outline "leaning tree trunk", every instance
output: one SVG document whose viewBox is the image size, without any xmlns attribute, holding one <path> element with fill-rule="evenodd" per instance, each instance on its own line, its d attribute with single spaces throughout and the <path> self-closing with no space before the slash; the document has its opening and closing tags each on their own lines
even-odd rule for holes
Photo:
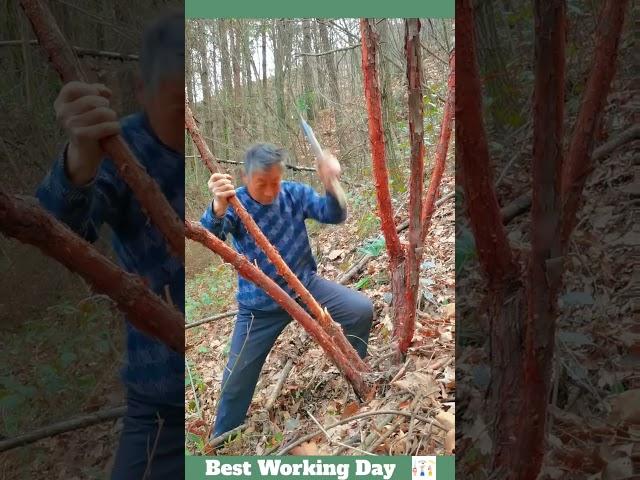
<svg viewBox="0 0 640 480">
<path fill-rule="evenodd" d="M 370 399 L 373 392 L 371 385 L 366 382 L 357 366 L 348 358 L 329 333 L 320 326 L 310 315 L 270 278 L 243 256 L 239 254 L 201 226 L 194 222 L 186 221 L 185 230 L 187 237 L 202 244 L 217 254 L 225 261 L 231 264 L 241 275 L 261 288 L 288 312 L 309 334 L 323 349 L 352 385 L 356 393 L 361 400 Z"/>
<path fill-rule="evenodd" d="M 118 173 L 129 186 L 142 206 L 146 214 L 162 233 L 166 239 L 172 253 L 184 264 L 184 237 L 182 223 L 155 181 L 148 176 L 143 166 L 138 162 L 121 135 L 113 135 L 100 141 L 101 148 L 111 157 L 118 169 Z M 20 0 L 22 7 L 30 21 L 39 42 L 46 51 L 52 64 L 64 82 L 86 79 L 79 62 L 74 52 L 66 41 L 49 9 L 39 0 Z"/>
<path fill-rule="evenodd" d="M 91 244 L 79 237 L 41 208 L 21 200 L 12 198 L 0 189 L 0 231 L 24 243 L 36 246 L 45 254 L 58 261 L 70 270 L 82 276 L 97 293 L 108 295 L 127 316 L 129 322 L 141 331 L 161 341 L 176 352 L 184 352 L 184 320 L 181 313 L 148 289 L 141 278 L 123 270 L 97 251 Z"/>
<path fill-rule="evenodd" d="M 276 268 L 277 272 L 282 276 L 290 287 L 297 293 L 319 323 L 332 338 L 332 340 L 356 369 L 360 371 L 369 371 L 370 369 L 359 356 L 344 335 L 339 324 L 332 319 L 328 311 L 322 308 L 302 283 L 291 270 L 237 198 L 237 196 L 229 197 L 229 203 L 235 211 L 244 226 L 267 257 Z M 196 125 L 188 105 L 185 105 L 185 126 L 197 147 L 203 161 L 212 174 L 219 171 L 215 165 L 214 160 Z"/>
<path fill-rule="evenodd" d="M 445 167 L 449 143 L 454 120 L 455 102 L 455 52 L 452 52 L 449 63 L 449 69 L 448 88 L 446 102 L 444 108 L 439 139 L 436 149 L 434 165 L 429 186 L 424 199 L 421 216 L 422 228 L 421 240 L 423 244 L 430 228 L 431 220 Z"/>
</svg>

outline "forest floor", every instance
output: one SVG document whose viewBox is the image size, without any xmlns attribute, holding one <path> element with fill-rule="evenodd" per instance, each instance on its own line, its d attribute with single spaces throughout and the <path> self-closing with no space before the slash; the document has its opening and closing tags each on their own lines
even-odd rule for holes
<svg viewBox="0 0 640 480">
<path fill-rule="evenodd" d="M 640 344 L 637 248 L 640 238 L 637 210 L 640 148 L 640 140 L 635 140 L 622 146 L 595 164 L 586 184 L 583 204 L 578 213 L 578 224 L 573 234 L 568 256 L 563 289 L 560 293 L 551 405 L 549 413 L 549 447 L 544 468 L 544 479 L 590 479 L 635 478 L 633 471 L 640 463 L 639 423 L 640 419 Z M 461 322 L 457 368 L 461 402 L 458 406 L 458 431 L 464 433 L 458 440 L 458 452 L 465 451 L 457 468 L 469 479 L 483 479 L 489 476 L 487 462 L 492 449 L 489 433 L 492 417 L 484 404 L 490 380 L 487 319 L 482 308 L 486 290 L 474 255 L 463 255 L 468 260 L 457 277 L 458 290 L 466 293 L 458 301 L 458 321 Z M 633 49 L 628 42 L 623 42 L 621 58 L 605 113 L 605 127 L 595 143 L 595 148 L 614 139 L 640 120 L 640 90 L 631 59 Z M 529 189 L 530 126 L 517 132 L 511 140 L 509 157 L 498 163 L 495 175 L 504 174 L 499 194 L 501 205 L 505 205 Z M 508 238 L 517 251 L 525 252 L 529 249 L 530 217 L 528 212 L 519 216 L 507 225 Z M 464 250 L 465 227 L 457 231 L 458 249 Z"/>
<path fill-rule="evenodd" d="M 373 300 L 376 312 L 367 361 L 380 376 L 376 398 L 368 402 L 358 402 L 350 386 L 322 351 L 294 321 L 281 335 L 266 361 L 242 432 L 230 438 L 215 454 L 226 455 L 258 455 L 278 453 L 304 435 L 315 431 L 319 433 L 297 454 L 360 454 L 364 451 L 376 454 L 443 454 L 453 439 L 455 404 L 454 324 L 455 292 L 454 226 L 455 202 L 453 195 L 437 208 L 421 266 L 419 315 L 413 344 L 403 364 L 391 364 L 390 291 L 387 254 L 380 239 L 372 186 L 350 189 L 350 214 L 345 224 L 334 226 L 309 225 L 312 248 L 318 261 L 318 275 L 333 281 L 367 252 L 375 255 L 360 274 L 351 279 L 350 288 L 357 288 Z M 185 378 L 187 432 L 187 451 L 196 455 L 205 453 L 205 442 L 213 419 L 234 320 L 232 316 L 187 330 L 187 356 L 191 378 Z M 236 276 L 233 270 L 209 254 L 208 267 L 194 275 L 187 274 L 187 318 L 189 322 L 236 309 L 234 297 Z M 406 219 L 407 193 L 394 200 L 397 225 Z M 454 192 L 453 176 L 443 179 L 441 197 Z M 274 390 L 288 363 L 292 366 L 280 391 Z M 363 418 L 349 421 L 349 416 L 371 414 Z M 384 414 L 385 411 L 401 411 L 406 415 Z M 406 229 L 400 237 L 406 241 Z"/>
</svg>

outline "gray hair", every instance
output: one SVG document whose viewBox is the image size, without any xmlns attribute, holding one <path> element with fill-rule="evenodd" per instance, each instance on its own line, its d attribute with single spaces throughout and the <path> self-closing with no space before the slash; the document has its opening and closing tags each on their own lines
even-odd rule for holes
<svg viewBox="0 0 640 480">
<path fill-rule="evenodd" d="M 244 170 L 246 175 L 249 176 L 256 171 L 263 171 L 277 165 L 283 167 L 288 154 L 283 148 L 279 148 L 272 144 L 266 143 L 260 143 L 252 146 L 247 150 L 244 156 Z"/>
<path fill-rule="evenodd" d="M 161 81 L 169 76 L 184 75 L 184 64 L 185 60 L 184 51 L 184 13 L 179 10 L 173 10 L 157 18 L 145 31 L 143 35 L 139 64 L 144 87 L 150 91 L 154 91 Z"/>
</svg>

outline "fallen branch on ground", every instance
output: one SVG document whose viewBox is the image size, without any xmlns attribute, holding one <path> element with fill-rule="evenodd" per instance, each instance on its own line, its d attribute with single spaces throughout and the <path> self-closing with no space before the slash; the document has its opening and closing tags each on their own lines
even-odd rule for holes
<svg viewBox="0 0 640 480">
<path fill-rule="evenodd" d="M 90 426 L 110 420 L 117 419 L 125 415 L 127 409 L 126 405 L 103 410 L 56 423 L 40 429 L 8 439 L 0 440 L 0 452 L 6 451 L 33 443 L 43 439 Z"/>
<path fill-rule="evenodd" d="M 190 329 L 210 322 L 230 317 L 236 315 L 238 312 L 238 310 L 233 310 L 202 319 L 194 322 L 189 323 L 185 325 L 185 329 Z"/>
<path fill-rule="evenodd" d="M 212 439 L 206 445 L 207 450 L 215 448 L 223 443 L 232 436 L 240 432 L 245 428 L 246 428 L 246 424 L 241 424 L 241 425 L 218 436 Z"/>
<path fill-rule="evenodd" d="M 283 386 L 293 366 L 293 362 L 292 359 L 288 359 L 283 369 L 271 395 L 265 407 L 267 411 L 271 410 L 276 401 Z"/>
</svg>

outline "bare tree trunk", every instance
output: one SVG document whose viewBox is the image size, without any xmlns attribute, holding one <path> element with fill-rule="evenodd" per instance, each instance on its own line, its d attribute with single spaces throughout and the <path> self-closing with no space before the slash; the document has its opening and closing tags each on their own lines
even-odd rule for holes
<svg viewBox="0 0 640 480">
<path fill-rule="evenodd" d="M 207 48 L 208 44 L 208 40 L 203 20 L 195 21 L 197 32 L 196 42 L 200 60 L 200 68 L 199 70 L 200 82 L 203 94 L 203 119 L 205 132 L 210 136 L 214 136 L 213 128 L 212 101 L 211 83 L 209 75 L 209 60 Z"/>
<path fill-rule="evenodd" d="M 247 94 L 243 102 L 244 116 L 246 119 L 246 125 L 247 131 L 254 135 L 253 128 L 254 120 L 259 118 L 255 109 L 255 103 L 253 99 L 253 86 L 251 69 L 252 55 L 249 34 L 247 30 L 248 25 L 242 24 L 241 35 L 243 48 L 242 63 L 244 67 L 245 85 Z M 238 20 L 239 23 L 247 20 Z"/>
<path fill-rule="evenodd" d="M 419 282 L 420 263 L 422 256 L 422 223 L 421 219 L 422 203 L 424 157 L 423 101 L 422 88 L 422 62 L 420 40 L 420 31 L 421 25 L 419 19 L 405 19 L 405 50 L 407 61 L 408 107 L 409 132 L 411 149 L 410 171 L 409 226 L 408 238 L 409 242 L 406 259 L 404 294 L 401 301 L 395 304 L 397 309 L 404 310 L 402 319 L 398 319 L 394 326 L 402 329 L 396 333 L 399 340 L 399 350 L 405 355 L 412 341 L 415 329 L 416 301 Z M 399 308 L 400 302 L 404 306 Z"/>
<path fill-rule="evenodd" d="M 337 69 L 333 53 L 327 55 L 323 55 L 325 66 L 328 76 L 333 105 L 332 104 L 336 127 L 336 133 L 340 147 L 341 152 L 346 151 L 344 143 L 343 120 L 341 100 L 340 89 L 338 79 Z M 319 29 L 320 43 L 325 52 L 329 52 L 332 48 L 326 23 L 326 19 L 317 19 Z"/>
<path fill-rule="evenodd" d="M 566 161 L 563 168 L 562 177 L 563 212 L 562 239 L 563 245 L 566 245 L 576 223 L 576 215 L 580 204 L 585 183 L 591 168 L 591 156 L 593 149 L 595 136 L 614 74 L 625 13 L 628 6 L 628 0 L 607 0 L 600 15 L 593 65 L 584 92 L 578 117 L 574 129 Z"/>
<path fill-rule="evenodd" d="M 360 24 L 362 39 L 361 43 L 362 53 L 362 67 L 364 79 L 364 88 L 368 114 L 369 134 L 376 191 L 378 211 L 381 221 L 381 228 L 384 236 L 389 257 L 389 268 L 391 273 L 393 302 L 394 334 L 399 341 L 399 334 L 404 330 L 404 321 L 410 314 L 408 309 L 415 308 L 415 304 L 408 306 L 406 296 L 405 279 L 409 272 L 406 271 L 406 253 L 401 243 L 397 233 L 393 215 L 386 162 L 385 144 L 383 132 L 381 101 L 376 63 L 377 53 L 377 37 L 373 30 L 373 21 L 368 19 L 361 19 Z"/>
<path fill-rule="evenodd" d="M 267 20 L 261 20 L 261 37 L 262 67 L 262 96 L 265 107 L 263 113 L 265 120 L 263 122 L 263 139 L 266 140 L 269 135 L 268 123 L 266 120 L 268 113 L 266 106 L 268 101 L 267 76 Z"/>
<path fill-rule="evenodd" d="M 230 100 L 233 88 L 231 75 L 231 67 L 227 35 L 227 20 L 223 19 L 218 19 L 218 31 L 221 60 L 222 99 L 222 115 L 223 133 L 222 138 L 224 146 L 224 158 L 230 158 L 230 149 L 233 149 L 234 143 L 230 130 L 229 119 L 232 114 L 232 109 L 230 104 Z"/>
<path fill-rule="evenodd" d="M 242 113 L 241 93 L 242 85 L 241 81 L 239 57 L 240 53 L 240 42 L 238 36 L 237 20 L 230 19 L 228 25 L 230 54 L 232 67 L 233 79 L 233 103 L 231 109 L 232 114 L 230 119 L 233 123 L 233 129 L 234 145 L 244 145 L 243 130 L 240 128 L 243 122 Z"/>
<path fill-rule="evenodd" d="M 494 449 L 493 456 L 493 469 L 505 468 L 514 453 L 513 449 L 520 426 L 520 414 L 523 410 L 522 387 L 522 357 L 525 310 L 526 305 L 518 267 L 513 255 L 501 218 L 499 205 L 493 183 L 488 147 L 482 114 L 482 93 L 476 57 L 472 0 L 462 0 L 456 3 L 456 41 L 457 47 L 456 74 L 465 80 L 465 88 L 456 91 L 456 159 L 460 166 L 467 213 L 474 236 L 480 264 L 489 286 L 490 349 L 491 381 L 489 396 L 489 404 L 494 421 L 492 432 Z M 501 478 L 511 479 L 510 472 L 503 470 Z"/>
<path fill-rule="evenodd" d="M 525 327 L 524 378 L 524 404 L 527 415 L 522 417 L 519 441 L 512 455 L 513 460 L 508 471 L 518 471 L 517 478 L 534 480 L 538 477 L 546 447 L 546 422 L 548 399 L 554 351 L 557 294 L 562 275 L 562 267 L 560 236 L 560 177 L 562 164 L 564 105 L 565 39 L 565 0 L 535 0 L 534 5 L 535 25 L 533 123 L 532 205 L 531 214 L 531 253 L 529 267 L 527 293 L 528 312 Z"/>
<path fill-rule="evenodd" d="M 314 86 L 313 71 L 310 64 L 310 60 L 308 56 L 302 56 L 303 90 L 303 95 L 305 103 L 305 117 L 311 121 L 315 118 L 314 105 Z M 311 52 L 311 25 L 309 19 L 303 19 L 302 23 L 303 37 L 303 52 Z"/>
</svg>

